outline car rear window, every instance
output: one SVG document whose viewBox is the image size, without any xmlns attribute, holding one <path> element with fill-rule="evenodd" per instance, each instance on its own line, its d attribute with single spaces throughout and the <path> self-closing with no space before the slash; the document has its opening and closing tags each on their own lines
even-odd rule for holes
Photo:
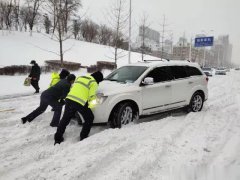
<svg viewBox="0 0 240 180">
<path fill-rule="evenodd" d="M 173 75 L 175 79 L 185 78 L 189 76 L 188 75 L 185 70 L 184 66 L 170 66 L 172 74 Z"/>
<path fill-rule="evenodd" d="M 195 76 L 202 75 L 201 71 L 197 68 L 196 67 L 186 66 L 186 71 L 189 77 L 190 76 Z"/>
</svg>

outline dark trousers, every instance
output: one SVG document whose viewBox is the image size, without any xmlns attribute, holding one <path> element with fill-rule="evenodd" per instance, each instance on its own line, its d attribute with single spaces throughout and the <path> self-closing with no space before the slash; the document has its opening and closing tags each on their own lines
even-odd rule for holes
<svg viewBox="0 0 240 180">
<path fill-rule="evenodd" d="M 29 122 L 30 122 L 36 118 L 38 116 L 43 113 L 47 108 L 49 104 L 54 110 L 54 113 L 51 124 L 56 125 L 58 126 L 61 115 L 62 110 L 62 106 L 58 101 L 58 100 L 50 98 L 51 97 L 44 96 L 43 94 L 41 95 L 40 106 L 28 115 L 26 117 Z"/>
<path fill-rule="evenodd" d="M 37 93 L 38 91 L 39 93 L 39 89 L 40 89 L 38 84 L 39 80 L 33 80 L 32 78 L 31 83 L 32 87 L 33 86 Z"/>
<path fill-rule="evenodd" d="M 62 118 L 57 129 L 57 131 L 55 135 L 55 137 L 59 139 L 62 138 L 65 131 L 66 127 L 69 123 L 71 119 L 72 118 L 74 117 L 76 112 L 78 111 L 83 117 L 84 121 L 80 135 L 80 140 L 81 140 L 87 137 L 91 129 L 93 123 L 94 117 L 93 113 L 92 113 L 91 109 L 88 108 L 86 104 L 86 106 L 82 106 L 82 105 L 78 103 L 68 99 L 66 99 L 65 110 Z"/>
</svg>

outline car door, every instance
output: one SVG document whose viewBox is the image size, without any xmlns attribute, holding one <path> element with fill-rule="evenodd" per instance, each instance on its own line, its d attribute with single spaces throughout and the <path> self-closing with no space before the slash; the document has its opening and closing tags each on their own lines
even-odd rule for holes
<svg viewBox="0 0 240 180">
<path fill-rule="evenodd" d="M 172 82 L 172 98 L 171 107 L 173 108 L 180 107 L 187 104 L 187 99 L 189 92 L 189 86 L 188 88 L 189 82 L 189 78 L 188 74 L 187 74 L 184 66 L 180 66 L 175 65 L 177 66 L 170 66 L 172 74 L 173 74 L 174 78 L 174 79 Z"/>
<path fill-rule="evenodd" d="M 170 69 L 166 66 L 162 67 L 158 67 L 149 72 L 147 76 L 144 77 L 152 77 L 154 81 L 154 84 L 150 85 L 146 85 L 141 87 L 142 95 L 142 100 L 143 114 L 151 114 L 159 112 L 167 108 L 171 100 L 172 90 L 171 81 L 173 78 L 171 74 L 170 73 Z"/>
</svg>

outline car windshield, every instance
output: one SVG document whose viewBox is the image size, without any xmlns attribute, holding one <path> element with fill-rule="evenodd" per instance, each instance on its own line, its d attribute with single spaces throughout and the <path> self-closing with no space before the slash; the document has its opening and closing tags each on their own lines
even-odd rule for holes
<svg viewBox="0 0 240 180">
<path fill-rule="evenodd" d="M 136 81 L 142 74 L 147 68 L 148 67 L 142 66 L 124 66 L 114 71 L 109 75 L 105 78 L 105 80 L 114 81 L 125 83 L 132 83 Z"/>
</svg>

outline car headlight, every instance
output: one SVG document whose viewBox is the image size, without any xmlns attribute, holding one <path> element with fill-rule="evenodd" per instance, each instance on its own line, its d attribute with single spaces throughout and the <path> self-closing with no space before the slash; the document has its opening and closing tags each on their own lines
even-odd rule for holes
<svg viewBox="0 0 240 180">
<path fill-rule="evenodd" d="M 97 104 L 101 104 L 106 100 L 108 96 L 104 96 L 104 94 L 102 93 L 98 93 L 100 94 L 97 94 L 96 102 Z"/>
</svg>

